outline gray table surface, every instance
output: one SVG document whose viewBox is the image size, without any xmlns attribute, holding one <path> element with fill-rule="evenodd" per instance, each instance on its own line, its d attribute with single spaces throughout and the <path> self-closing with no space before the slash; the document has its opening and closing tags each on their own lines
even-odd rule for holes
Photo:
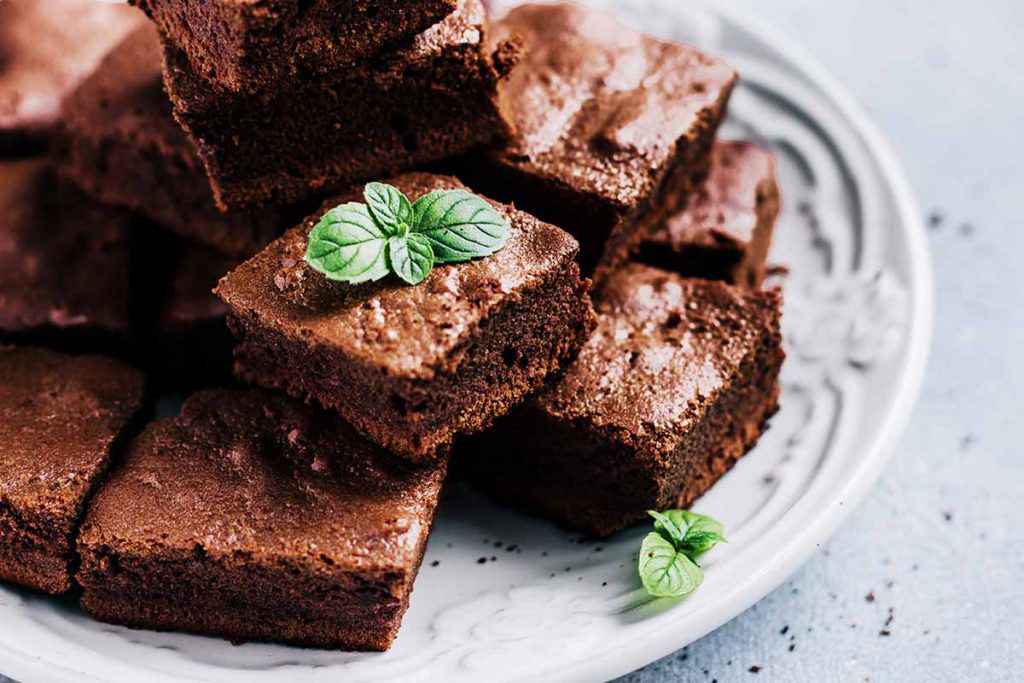
<svg viewBox="0 0 1024 683">
<path fill-rule="evenodd" d="M 855 3 L 814 0 L 728 0 L 801 42 L 854 93 L 888 134 L 904 162 L 931 225 L 929 233 L 937 278 L 937 330 L 924 392 L 896 458 L 874 491 L 834 538 L 787 583 L 742 616 L 689 647 L 621 680 L 631 683 L 672 681 L 1009 681 L 1024 679 L 1024 526 L 1020 509 L 1024 499 L 1024 434 L 1019 397 L 1024 391 L 1024 310 L 1018 260 L 1024 245 L 1024 40 L 1024 5 L 1016 0 L 979 0 L 969 5 L 952 0 L 861 0 Z"/>
<path fill-rule="evenodd" d="M 1024 244 L 1024 55 L 1024 4 L 1016 0 L 980 0 L 969 4 L 948 0 L 867 0 L 841 2 L 817 0 L 728 0 L 800 42 L 849 88 L 886 132 L 903 161 L 930 224 L 929 235 L 937 282 L 937 327 L 924 391 L 895 459 L 872 494 L 829 543 L 787 583 L 742 616 L 685 649 L 623 679 L 631 683 L 662 681 L 1024 681 L 1024 466 L 1024 409 L 1024 311 L 1019 260 Z"/>
</svg>

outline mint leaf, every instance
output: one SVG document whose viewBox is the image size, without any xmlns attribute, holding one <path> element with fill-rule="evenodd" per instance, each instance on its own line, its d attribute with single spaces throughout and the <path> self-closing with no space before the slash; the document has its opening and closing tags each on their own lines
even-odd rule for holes
<svg viewBox="0 0 1024 683">
<path fill-rule="evenodd" d="M 720 542 L 724 542 L 724 527 L 720 522 L 708 516 L 684 510 L 673 509 L 662 512 L 647 511 L 654 520 L 654 532 L 648 533 L 643 542 L 638 560 L 638 571 L 644 587 L 650 595 L 657 597 L 677 597 L 688 594 L 697 588 L 703 580 L 703 572 L 696 562 L 698 558 Z"/>
<path fill-rule="evenodd" d="M 693 561 L 657 532 L 649 532 L 643 541 L 638 560 L 638 570 L 641 581 L 647 593 L 654 597 L 681 597 L 693 592 L 703 582 L 703 572 Z"/>
<path fill-rule="evenodd" d="M 486 201 L 465 190 L 436 190 L 418 199 L 413 205 L 414 220 L 412 230 L 423 235 L 431 242 L 436 263 L 455 263 L 493 254 L 504 246 L 508 239 L 509 229 L 508 220 Z"/>
<path fill-rule="evenodd" d="M 432 270 L 434 263 L 434 256 L 430 242 L 422 235 L 415 232 L 404 236 L 394 236 L 389 239 L 388 246 L 389 263 L 393 272 L 410 285 L 416 285 L 423 281 Z"/>
<path fill-rule="evenodd" d="M 305 259 L 313 269 L 332 280 L 354 284 L 381 279 L 391 271 L 408 284 L 415 285 L 423 281 L 437 263 L 456 263 L 491 254 L 503 247 L 508 239 L 509 221 L 485 200 L 464 190 L 442 190 L 429 193 L 414 204 L 398 189 L 385 183 L 368 183 L 363 190 L 366 203 L 350 202 L 327 211 L 309 234 Z"/>
<path fill-rule="evenodd" d="M 671 543 L 675 544 L 683 540 L 683 531 L 687 528 L 684 521 L 680 526 L 669 514 L 679 511 L 668 511 L 665 513 L 649 510 L 648 514 L 655 519 L 654 529 L 660 533 Z"/>
<path fill-rule="evenodd" d="M 399 189 L 387 184 L 375 182 L 365 185 L 364 196 L 370 214 L 379 227 L 389 236 L 397 235 L 402 236 L 408 233 L 412 225 L 414 216 L 412 206 L 407 197 Z"/>
<path fill-rule="evenodd" d="M 688 525 L 682 540 L 681 549 L 690 557 L 695 560 L 719 543 L 725 541 L 724 528 L 720 522 L 708 516 L 688 511 L 680 510 L 673 512 L 678 512 Z"/>
<path fill-rule="evenodd" d="M 389 273 L 386 255 L 387 237 L 371 217 L 367 206 L 357 203 L 347 203 L 330 210 L 321 219 L 310 233 L 305 258 L 311 267 L 331 280 L 354 284 L 381 279 Z"/>
</svg>

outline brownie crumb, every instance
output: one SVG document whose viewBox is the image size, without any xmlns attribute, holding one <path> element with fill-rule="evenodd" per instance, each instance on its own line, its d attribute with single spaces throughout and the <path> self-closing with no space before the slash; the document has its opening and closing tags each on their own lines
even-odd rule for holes
<svg viewBox="0 0 1024 683">
<path fill-rule="evenodd" d="M 434 560 L 431 564 L 432 567 L 436 567 L 440 565 L 440 561 L 436 560 Z"/>
<path fill-rule="evenodd" d="M 876 599 L 875 595 L 873 591 L 870 591 L 865 597 L 865 601 L 869 603 L 873 603 Z"/>
<path fill-rule="evenodd" d="M 789 625 L 785 625 L 780 631 L 780 635 L 785 635 L 788 633 L 789 629 Z"/>
<path fill-rule="evenodd" d="M 479 557 L 477 561 L 478 564 L 484 564 L 487 562 L 487 558 L 485 557 Z"/>
<path fill-rule="evenodd" d="M 749 667 L 748 671 L 753 674 L 755 674 L 759 673 L 762 669 L 762 667 L 756 665 L 752 665 L 754 666 Z"/>
</svg>

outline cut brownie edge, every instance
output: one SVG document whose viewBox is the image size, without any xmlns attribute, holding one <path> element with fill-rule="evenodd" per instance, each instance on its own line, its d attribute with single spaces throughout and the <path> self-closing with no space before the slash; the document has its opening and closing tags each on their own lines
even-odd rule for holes
<svg viewBox="0 0 1024 683">
<path fill-rule="evenodd" d="M 82 545 L 79 579 L 84 588 L 82 603 L 87 612 L 104 621 L 161 630 L 181 630 L 215 635 L 238 641 L 274 641 L 306 646 L 362 650 L 385 650 L 394 639 L 407 606 L 415 574 L 400 571 L 369 573 L 344 569 L 315 556 L 263 557 L 246 552 L 223 555 L 210 554 L 198 543 L 191 551 L 150 545 L 145 556 L 133 552 L 131 543 L 99 543 L 94 536 Z M 281 581 L 281 576 L 302 576 L 302 591 Z M 422 554 L 426 534 L 414 552 Z"/>
<path fill-rule="evenodd" d="M 315 78 L 372 58 L 378 53 L 437 23 L 456 9 L 457 0 L 374 0 L 319 0 L 300 2 L 293 0 L 270 0 L 257 7 L 225 0 L 129 0 L 144 10 L 160 28 L 166 40 L 185 52 L 193 68 L 207 81 L 230 90 L 251 93 L 274 90 L 296 78 Z"/>
<path fill-rule="evenodd" d="M 177 631 L 194 632 L 221 637 L 238 644 L 254 641 L 279 642 L 294 646 L 355 651 L 386 651 L 397 636 L 401 615 L 367 620 L 350 619 L 339 625 L 315 617 L 284 614 L 278 608 L 260 609 L 228 602 L 212 603 L 206 599 L 196 602 L 183 601 L 179 596 L 128 596 L 96 590 L 85 590 L 81 599 L 82 609 L 92 617 L 104 622 L 157 631 Z"/>
<path fill-rule="evenodd" d="M 73 531 L 67 528 L 63 534 L 56 530 L 43 531 L 38 528 L 38 520 L 33 523 L 16 513 L 10 505 L 0 501 L 0 536 L 4 541 L 0 546 L 0 580 L 14 583 L 50 594 L 62 594 L 73 586 L 71 578 L 78 558 L 73 549 Z"/>
<path fill-rule="evenodd" d="M 363 120 L 370 118 L 376 122 L 372 129 L 361 132 L 359 145 L 353 145 L 329 133 L 317 133 L 326 137 L 324 150 L 335 150 L 318 162 L 303 163 L 303 170 L 246 175 L 236 174 L 227 169 L 236 162 L 222 152 L 226 147 L 220 142 L 212 144 L 197 136 L 196 141 L 200 156 L 210 177 L 215 201 L 221 211 L 237 211 L 253 207 L 292 204 L 347 186 L 354 182 L 393 175 L 417 166 L 473 149 L 491 147 L 507 139 L 509 132 L 508 124 L 498 113 L 487 96 L 454 102 L 450 96 L 439 97 L 428 94 L 404 98 L 400 107 L 364 112 Z M 319 130 L 316 121 L 305 122 L 309 130 Z M 187 128 L 187 119 L 179 116 L 177 121 Z M 470 119 L 463 115 L 465 111 L 477 112 Z M 411 119 L 409 111 L 417 113 Z"/>
<path fill-rule="evenodd" d="M 586 291 L 588 283 L 579 279 L 578 266 L 570 259 L 565 266 L 487 318 L 487 338 L 469 345 L 459 353 L 471 360 L 459 367 L 455 375 L 441 371 L 432 383 L 412 379 L 390 378 L 370 394 L 339 378 L 349 373 L 362 377 L 369 385 L 381 382 L 374 372 L 354 362 L 339 359 L 329 347 L 319 347 L 306 338 L 294 338 L 263 323 L 255 312 L 229 315 L 229 325 L 240 342 L 235 348 L 236 374 L 250 382 L 267 385 L 339 412 L 343 417 L 386 448 L 414 460 L 431 460 L 446 452 L 457 434 L 481 431 L 527 396 L 542 388 L 550 375 L 566 367 L 596 324 Z"/>
</svg>

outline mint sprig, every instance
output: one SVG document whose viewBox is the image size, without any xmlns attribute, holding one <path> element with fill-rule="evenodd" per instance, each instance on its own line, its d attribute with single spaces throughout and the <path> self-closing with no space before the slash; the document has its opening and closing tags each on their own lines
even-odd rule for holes
<svg viewBox="0 0 1024 683">
<path fill-rule="evenodd" d="M 426 278 L 436 264 L 457 263 L 491 255 L 506 245 L 510 229 L 508 220 L 485 200 L 463 189 L 432 191 L 413 203 L 397 188 L 383 183 L 369 183 L 364 190 L 365 204 L 353 202 L 341 205 L 325 213 L 309 235 L 305 259 L 312 268 L 331 280 L 354 284 L 378 280 L 392 272 L 409 285 L 417 285 Z"/>
<path fill-rule="evenodd" d="M 698 559 L 717 544 L 725 541 L 723 524 L 710 517 L 685 510 L 668 510 L 664 512 L 648 511 L 654 519 L 654 531 L 647 534 L 642 543 L 638 559 L 638 574 L 647 593 L 654 597 L 680 597 L 691 593 L 699 587 L 703 580 L 703 571 L 697 563 Z"/>
</svg>

